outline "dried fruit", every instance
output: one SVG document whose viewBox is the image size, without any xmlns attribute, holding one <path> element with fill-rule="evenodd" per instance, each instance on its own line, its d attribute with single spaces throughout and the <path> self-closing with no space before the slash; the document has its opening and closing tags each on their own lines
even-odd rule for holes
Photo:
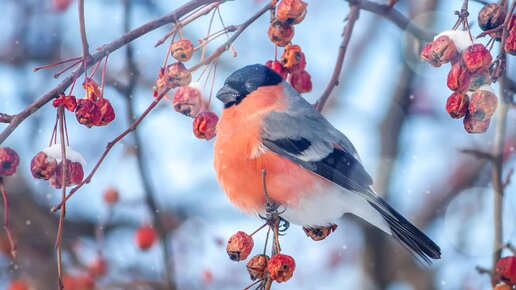
<svg viewBox="0 0 516 290">
<path fill-rule="evenodd" d="M 182 39 L 173 43 L 171 47 L 171 55 L 177 60 L 183 62 L 190 60 L 192 56 L 194 51 L 194 47 L 191 41 L 186 39 Z"/>
<path fill-rule="evenodd" d="M 157 234 L 153 227 L 149 226 L 144 226 L 140 228 L 139 228 L 136 233 L 136 242 L 139 248 L 144 251 L 150 249 L 155 243 L 157 239 Z"/>
<path fill-rule="evenodd" d="M 472 77 L 470 87 L 469 86 L 469 91 L 474 91 L 478 89 L 482 86 L 485 85 L 489 85 L 491 81 L 491 75 L 489 71 L 489 69 L 483 69 L 478 71 L 471 76 Z"/>
<path fill-rule="evenodd" d="M 266 64 L 264 65 L 273 70 L 277 73 L 284 79 L 286 79 L 288 74 L 288 72 L 283 66 L 280 61 L 276 60 L 272 61 L 273 60 L 270 60 L 266 62 Z"/>
<path fill-rule="evenodd" d="M 106 259 L 102 257 L 98 257 L 93 263 L 88 266 L 88 271 L 92 277 L 101 277 L 106 275 L 108 268 L 108 264 Z"/>
<path fill-rule="evenodd" d="M 194 134 L 197 138 L 202 139 L 210 140 L 216 136 L 216 127 L 218 120 L 218 116 L 214 113 L 210 111 L 206 111 L 198 114 L 195 118 L 193 122 L 193 130 Z"/>
<path fill-rule="evenodd" d="M 302 72 L 295 72 L 291 74 L 290 82 L 293 88 L 297 90 L 300 93 L 307 93 L 311 91 L 312 89 L 312 84 L 311 77 L 309 73 L 305 71 L 300 71 Z"/>
<path fill-rule="evenodd" d="M 119 202 L 119 191 L 114 188 L 108 188 L 108 189 L 104 191 L 104 195 L 103 196 L 104 200 L 107 204 L 112 206 Z"/>
<path fill-rule="evenodd" d="M 305 70 L 306 65 L 306 61 L 305 56 L 301 49 L 300 45 L 291 45 L 286 46 L 281 58 L 281 62 L 285 69 L 291 73 Z"/>
<path fill-rule="evenodd" d="M 83 168 L 81 163 L 73 161 L 67 160 L 66 165 L 67 171 L 66 169 L 65 186 L 67 187 L 79 184 L 83 180 L 84 174 Z M 49 181 L 52 186 L 57 189 L 63 188 L 62 187 L 64 168 L 62 160 L 58 165 L 55 172 L 55 176 L 51 177 Z"/>
<path fill-rule="evenodd" d="M 203 101 L 201 91 L 197 88 L 193 86 L 185 86 L 177 89 L 174 96 L 173 105 L 175 111 L 191 117 L 195 117 L 200 111 L 203 105 Z"/>
<path fill-rule="evenodd" d="M 184 86 L 190 84 L 192 78 L 191 73 L 181 62 L 177 62 L 169 65 L 165 68 L 166 86 L 169 88 L 174 88 Z"/>
<path fill-rule="evenodd" d="M 19 164 L 20 160 L 18 154 L 12 149 L 8 147 L 5 147 L 1 148 L 0 146 L 0 176 L 10 176 L 16 173 L 17 167 Z"/>
<path fill-rule="evenodd" d="M 75 96 L 70 96 L 61 95 L 53 101 L 52 105 L 56 108 L 57 108 L 62 105 L 63 106 L 69 111 L 71 112 L 75 112 L 77 106 L 77 102 Z"/>
<path fill-rule="evenodd" d="M 483 120 L 479 120 L 472 117 L 468 114 L 467 113 L 463 120 L 465 130 L 469 133 L 484 133 L 489 128 L 490 122 L 491 119 Z"/>
<path fill-rule="evenodd" d="M 229 238 L 226 248 L 227 253 L 230 259 L 234 261 L 241 261 L 247 259 L 253 248 L 254 244 L 253 238 L 249 235 L 244 232 L 240 231 Z"/>
<path fill-rule="evenodd" d="M 28 283 L 23 280 L 13 280 L 9 286 L 8 290 L 30 290 L 30 287 Z"/>
<path fill-rule="evenodd" d="M 508 53 L 512 55 L 516 55 L 516 15 L 512 15 L 509 25 L 508 24 L 507 35 L 505 41 L 504 50 Z"/>
<path fill-rule="evenodd" d="M 471 75 L 461 62 L 457 60 L 452 66 L 447 79 L 447 84 L 450 90 L 457 92 L 464 92 L 468 91 L 472 81 Z"/>
<path fill-rule="evenodd" d="M 85 89 L 86 93 L 86 98 L 90 100 L 95 101 L 100 98 L 102 97 L 102 92 L 98 84 L 91 78 L 86 78 L 85 82 L 83 84 L 83 88 Z"/>
<path fill-rule="evenodd" d="M 478 15 L 478 24 L 480 28 L 484 31 L 493 29 L 499 27 L 504 22 L 506 14 L 505 10 L 503 9 L 497 4 L 491 3 L 493 4 L 486 4 L 480 11 Z"/>
<path fill-rule="evenodd" d="M 495 269 L 495 280 L 499 281 L 503 281 L 508 283 L 512 285 L 516 284 L 516 258 L 515 256 L 511 256 L 509 257 L 505 257 L 500 259 L 497 263 Z"/>
<path fill-rule="evenodd" d="M 329 235 L 337 229 L 337 225 L 333 224 L 332 225 L 323 227 L 303 227 L 303 230 L 308 237 L 315 241 L 319 241 L 323 240 Z"/>
<path fill-rule="evenodd" d="M 104 98 L 99 98 L 95 103 L 95 104 L 99 109 L 99 118 L 97 122 L 92 125 L 97 126 L 105 126 L 112 122 L 115 118 L 115 113 L 113 108 L 111 104 L 108 99 Z"/>
<path fill-rule="evenodd" d="M 294 34 L 295 30 L 293 26 L 276 20 L 276 21 L 272 22 L 270 26 L 268 31 L 268 35 L 270 39 L 274 44 L 278 46 L 283 47 L 290 43 L 294 36 Z"/>
<path fill-rule="evenodd" d="M 296 267 L 295 260 L 290 256 L 282 254 L 277 254 L 271 258 L 268 264 L 268 271 L 270 275 L 271 279 L 279 283 L 288 281 L 292 277 Z"/>
<path fill-rule="evenodd" d="M 267 255 L 260 254 L 251 258 L 247 264 L 246 267 L 250 275 L 251 280 L 263 279 L 265 276 L 267 270 L 267 266 L 270 259 Z"/>
<path fill-rule="evenodd" d="M 101 117 L 101 113 L 100 109 L 95 102 L 89 99 L 80 99 L 77 103 L 77 107 L 75 113 L 77 119 L 79 123 L 84 125 L 89 128 L 100 122 Z"/>
<path fill-rule="evenodd" d="M 437 37 L 433 42 L 426 45 L 421 53 L 421 58 L 426 61 L 430 63 L 433 67 L 439 67 L 443 64 L 447 63 L 453 60 L 457 57 L 458 53 L 457 48 L 453 40 L 449 36 L 445 35 L 440 35 L 442 36 Z"/>
<path fill-rule="evenodd" d="M 463 64 L 467 68 L 469 72 L 474 73 L 482 69 L 490 68 L 489 67 L 493 59 L 491 54 L 483 44 L 477 43 L 470 46 L 466 49 L 462 55 Z"/>
<path fill-rule="evenodd" d="M 473 92 L 473 93 L 470 99 L 469 106 L 468 110 L 471 117 L 477 120 L 486 120 L 491 118 L 496 110 L 498 103 L 498 99 L 496 95 L 492 91 L 489 86 L 484 86 Z"/>
<path fill-rule="evenodd" d="M 307 11 L 307 6 L 308 4 L 301 0 L 283 0 L 278 4 L 277 8 L 277 19 L 282 22 L 289 24 L 297 24 L 303 21 L 306 15 Z"/>
<path fill-rule="evenodd" d="M 54 176 L 56 170 L 58 165 L 56 159 L 48 156 L 45 152 L 39 152 L 31 161 L 31 172 L 34 178 L 39 179 L 47 180 Z"/>
<path fill-rule="evenodd" d="M 464 117 L 468 111 L 469 101 L 468 97 L 466 94 L 460 93 L 453 93 L 447 100 L 446 106 L 446 110 L 452 118 L 456 119 Z"/>
</svg>

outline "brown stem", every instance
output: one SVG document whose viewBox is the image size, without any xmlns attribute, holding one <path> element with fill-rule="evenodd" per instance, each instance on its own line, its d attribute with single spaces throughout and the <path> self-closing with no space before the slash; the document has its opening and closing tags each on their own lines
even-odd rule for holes
<svg viewBox="0 0 516 290">
<path fill-rule="evenodd" d="M 58 109 L 59 127 L 60 134 L 61 156 L 62 175 L 61 179 L 62 205 L 62 209 L 60 215 L 57 235 L 56 240 L 57 269 L 58 273 L 58 290 L 64 289 L 63 282 L 62 254 L 62 242 L 64 222 L 66 213 L 66 202 L 65 202 L 67 182 L 67 164 L 66 151 L 64 121 L 64 106 L 61 105 Z"/>
<path fill-rule="evenodd" d="M 84 5 L 84 0 L 79 0 L 78 5 L 79 20 L 80 28 L 80 32 L 82 45 L 83 55 L 83 59 L 88 59 L 90 56 L 89 49 L 89 45 L 87 39 L 85 24 Z"/>
<path fill-rule="evenodd" d="M 342 41 L 339 47 L 339 50 L 335 66 L 333 72 L 332 76 L 323 93 L 316 103 L 315 107 L 318 111 L 322 111 L 330 96 L 335 87 L 338 86 L 339 82 L 340 75 L 343 67 L 344 61 L 354 27 L 354 25 L 358 18 L 360 10 L 358 4 L 350 4 L 351 9 L 349 13 L 347 23 L 344 28 L 342 35 Z"/>
<path fill-rule="evenodd" d="M 10 123 L 13 117 L 13 116 L 7 114 L 1 113 L 0 114 L 0 123 Z"/>
<path fill-rule="evenodd" d="M 17 246 L 15 242 L 11 231 L 9 225 L 9 214 L 10 204 L 8 198 L 7 192 L 4 185 L 2 177 L 0 175 L 0 191 L 2 195 L 4 206 L 4 222 L 3 227 L 9 242 L 11 250 L 11 255 L 14 260 L 16 257 Z"/>
</svg>

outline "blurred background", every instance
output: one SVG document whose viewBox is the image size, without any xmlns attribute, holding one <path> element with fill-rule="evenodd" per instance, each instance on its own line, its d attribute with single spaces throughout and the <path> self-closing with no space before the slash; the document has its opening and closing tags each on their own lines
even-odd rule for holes
<svg viewBox="0 0 516 290">
<path fill-rule="evenodd" d="M 314 242 L 297 226 L 292 226 L 281 240 L 283 252 L 294 257 L 298 263 L 294 278 L 287 283 L 273 285 L 273 289 L 387 289 L 391 290 L 430 289 L 490 289 L 490 278 L 475 271 L 476 265 L 490 269 L 494 242 L 492 172 L 490 163 L 459 151 L 465 149 L 492 150 L 496 117 L 486 134 L 470 135 L 464 131 L 462 122 L 450 118 L 443 107 L 450 93 L 446 85 L 448 66 L 436 69 L 418 60 L 423 43 L 382 16 L 362 10 L 353 33 L 340 82 L 324 112 L 325 116 L 354 142 L 366 168 L 375 181 L 375 189 L 442 247 L 443 258 L 428 267 L 421 265 L 391 238 L 355 218 L 346 216 L 338 221 L 338 230 L 322 242 Z M 106 273 L 96 278 L 96 289 L 169 289 L 165 279 L 171 280 L 179 289 L 243 289 L 251 283 L 244 263 L 230 262 L 225 251 L 226 240 L 236 231 L 252 232 L 263 223 L 257 218 L 243 215 L 230 204 L 217 183 L 213 165 L 213 141 L 198 140 L 192 132 L 192 120 L 174 111 L 169 100 L 164 100 L 135 131 L 114 147 L 90 184 L 86 185 L 68 202 L 64 242 L 64 269 L 68 276 L 86 276 L 100 256 L 106 261 Z M 59 83 L 52 75 L 63 67 L 34 72 L 33 68 L 81 55 L 81 45 L 76 1 L 52 0 L 0 0 L 3 15 L 0 20 L 0 112 L 11 114 L 19 112 Z M 56 289 L 55 238 L 59 214 L 48 212 L 60 199 L 61 193 L 42 181 L 32 179 L 29 164 L 34 155 L 47 147 L 55 121 L 55 109 L 48 104 L 28 119 L 1 145 L 15 148 L 22 158 L 17 176 L 5 179 L 11 203 L 11 227 L 19 246 L 18 257 L 14 262 L 5 252 L 0 258 L 0 289 L 5 289 L 15 279 L 27 281 L 36 289 Z M 154 48 L 154 44 L 173 28 L 167 25 L 131 42 L 131 53 L 124 47 L 111 54 L 107 68 L 105 96 L 113 103 L 117 117 L 110 126 L 89 129 L 77 123 L 73 115 L 68 115 L 68 128 L 71 147 L 82 154 L 87 162 L 85 173 L 90 172 L 109 142 L 129 126 L 134 116 L 139 116 L 153 100 L 152 89 L 168 49 L 167 44 Z M 321 95 L 332 73 L 350 4 L 343 0 L 310 1 L 305 21 L 297 26 L 293 42 L 301 46 L 307 57 L 307 71 L 312 75 L 313 91 L 304 96 L 312 103 Z M 85 3 L 86 26 L 91 51 L 118 38 L 127 31 L 172 11 L 188 1 L 142 0 L 90 0 Z M 266 35 L 270 18 L 264 14 L 234 42 L 237 58 L 230 50 L 220 58 L 214 84 L 215 92 L 231 72 L 245 65 L 274 59 L 275 48 Z M 456 20 L 454 10 L 461 10 L 462 0 L 401 0 L 394 6 L 414 24 L 435 33 L 451 29 Z M 220 12 L 226 25 L 239 25 L 264 6 L 266 1 L 230 1 L 221 5 Z M 139 227 L 155 223 L 155 216 L 159 216 L 163 240 L 145 252 L 135 243 L 135 234 Z M 514 229 L 516 184 L 510 183 L 504 202 L 504 241 L 516 241 Z M 506 173 L 516 164 L 513 153 L 516 142 L 516 114 L 510 110 L 508 119 Z M 206 16 L 183 28 L 183 35 L 195 43 L 206 36 L 210 18 Z M 481 5 L 472 0 L 469 5 L 473 35 L 480 33 L 475 20 Z M 102 196 L 109 187 L 120 193 L 120 201 L 110 208 Z M 265 239 L 265 231 L 256 235 L 254 252 L 259 253 Z M 210 55 L 227 38 L 221 37 L 207 47 Z M 190 67 L 199 62 L 201 54 L 197 53 L 186 65 Z M 514 76 L 514 60 L 509 56 L 508 75 Z M 222 107 L 215 98 L 211 108 L 219 115 Z M 203 89 L 206 99 L 211 91 L 211 80 Z M 214 21 L 212 32 L 221 29 L 220 22 Z M 155 200 L 155 207 L 149 205 L 149 195 Z M 5 233 L 0 232 L 0 241 L 5 244 Z M 200 70 L 194 74 L 194 81 L 200 76 Z"/>
</svg>

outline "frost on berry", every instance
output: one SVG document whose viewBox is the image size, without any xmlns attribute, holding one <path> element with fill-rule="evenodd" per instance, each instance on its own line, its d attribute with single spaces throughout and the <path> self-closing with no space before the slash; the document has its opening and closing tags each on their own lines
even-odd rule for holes
<svg viewBox="0 0 516 290">
<path fill-rule="evenodd" d="M 447 84 L 449 89 L 456 92 L 464 92 L 468 91 L 472 81 L 471 74 L 460 61 L 456 61 L 452 66 L 447 79 Z"/>
<path fill-rule="evenodd" d="M 307 6 L 308 4 L 301 0 L 282 0 L 277 7 L 277 19 L 282 22 L 289 24 L 297 24 L 303 21 L 306 15 L 307 11 Z"/>
<path fill-rule="evenodd" d="M 491 3 L 493 4 L 486 4 L 480 11 L 478 15 L 478 24 L 480 28 L 484 31 L 493 29 L 499 27 L 504 22 L 506 15 L 506 11 L 497 4 Z"/>
<path fill-rule="evenodd" d="M 312 89 L 312 84 L 311 77 L 309 73 L 305 71 L 301 71 L 299 72 L 295 72 L 291 74 L 290 82 L 293 88 L 297 90 L 300 93 L 307 93 L 311 91 Z"/>
<path fill-rule="evenodd" d="M 288 72 L 283 66 L 280 61 L 276 60 L 272 61 L 273 60 L 270 60 L 266 62 L 266 64 L 264 65 L 273 70 L 278 74 L 284 79 L 286 79 L 288 74 Z"/>
<path fill-rule="evenodd" d="M 295 270 L 296 264 L 294 259 L 290 256 L 282 254 L 277 254 L 271 258 L 268 264 L 268 271 L 270 275 L 271 279 L 279 283 L 288 281 L 292 277 Z"/>
<path fill-rule="evenodd" d="M 421 54 L 421 58 L 426 61 L 430 63 L 433 67 L 439 67 L 443 64 L 447 63 L 455 59 L 458 54 L 456 45 L 450 37 L 446 35 L 442 35 L 426 46 L 423 50 Z"/>
<path fill-rule="evenodd" d="M 102 92 L 98 84 L 91 78 L 87 78 L 83 84 L 83 88 L 85 89 L 86 93 L 86 98 L 92 100 L 92 101 L 96 101 L 97 99 L 102 97 Z"/>
<path fill-rule="evenodd" d="M 303 230 L 308 237 L 315 241 L 319 241 L 323 240 L 333 232 L 337 229 L 337 225 L 333 224 L 329 226 L 319 227 L 303 227 Z"/>
<path fill-rule="evenodd" d="M 491 119 L 484 120 L 480 120 L 473 118 L 469 113 L 464 117 L 463 121 L 464 125 L 464 129 L 469 133 L 482 133 L 486 132 L 489 127 Z"/>
<path fill-rule="evenodd" d="M 484 121 L 489 119 L 493 116 L 498 104 L 498 99 L 496 95 L 492 91 L 490 87 L 486 85 L 475 91 L 473 93 L 471 96 L 468 110 L 471 117 L 475 119 Z"/>
<path fill-rule="evenodd" d="M 254 244 L 253 238 L 249 235 L 244 232 L 240 231 L 229 238 L 226 248 L 227 253 L 230 259 L 234 261 L 241 261 L 247 259 L 253 248 Z"/>
<path fill-rule="evenodd" d="M 95 103 L 95 104 L 99 109 L 99 118 L 97 122 L 92 124 L 95 126 L 105 126 L 112 122 L 115 118 L 115 112 L 111 104 L 108 99 L 104 98 L 99 98 Z"/>
<path fill-rule="evenodd" d="M 490 52 L 483 44 L 478 43 L 472 45 L 465 50 L 462 55 L 462 59 L 465 67 L 467 68 L 469 72 L 474 73 L 482 69 L 485 69 L 489 67 L 493 59 Z"/>
<path fill-rule="evenodd" d="M 66 165 L 66 175 L 64 179 L 65 187 L 67 187 L 79 184 L 83 180 L 84 174 L 83 168 L 81 163 L 67 160 Z M 49 179 L 50 183 L 54 188 L 58 189 L 62 188 L 63 184 L 64 165 L 62 160 L 58 165 L 55 172 L 54 176 Z"/>
<path fill-rule="evenodd" d="M 157 234 L 153 227 L 149 226 L 144 226 L 140 228 L 139 228 L 136 233 L 136 241 L 137 245 L 140 249 L 144 251 L 150 249 L 155 243 L 157 239 Z"/>
<path fill-rule="evenodd" d="M 516 258 L 515 256 L 511 256 L 509 257 L 505 257 L 500 259 L 497 263 L 495 268 L 494 279 L 496 282 L 502 281 L 512 285 L 516 284 Z"/>
<path fill-rule="evenodd" d="M 115 204 L 119 201 L 119 191 L 114 188 L 109 188 L 105 190 L 104 193 L 103 197 L 105 202 L 109 205 L 113 206 Z"/>
<path fill-rule="evenodd" d="M 77 103 L 77 107 L 75 113 L 77 119 L 79 123 L 84 125 L 89 128 L 99 123 L 101 119 L 101 113 L 100 109 L 95 102 L 89 99 L 80 99 Z"/>
<path fill-rule="evenodd" d="M 197 138 L 202 139 L 210 140 L 215 137 L 216 133 L 216 127 L 218 120 L 218 116 L 214 113 L 210 111 L 206 111 L 198 114 L 195 118 L 193 122 L 193 132 Z"/>
<path fill-rule="evenodd" d="M 0 176 L 10 176 L 16 173 L 17 167 L 19 164 L 20 160 L 18 154 L 12 149 L 8 147 L 5 147 L 1 148 L 0 146 Z"/>
<path fill-rule="evenodd" d="M 246 266 L 247 269 L 250 275 L 251 280 L 255 281 L 255 280 L 264 278 L 267 271 L 267 266 L 270 259 L 267 255 L 260 254 L 251 258 L 248 262 Z"/>
<path fill-rule="evenodd" d="M 456 119 L 464 117 L 468 111 L 469 101 L 468 97 L 466 94 L 454 92 L 447 100 L 446 105 L 446 110 L 452 118 Z"/>
<path fill-rule="evenodd" d="M 57 108 L 62 105 L 63 106 L 69 111 L 71 112 L 75 112 L 77 106 L 77 102 L 75 96 L 70 96 L 61 95 L 53 101 L 52 105 L 56 108 Z"/>
<path fill-rule="evenodd" d="M 34 156 L 31 162 L 31 172 L 34 178 L 39 179 L 48 180 L 54 175 L 58 165 L 56 159 L 48 156 L 45 152 L 40 152 Z"/>
<path fill-rule="evenodd" d="M 177 60 L 181 62 L 185 62 L 191 59 L 192 56 L 194 51 L 194 47 L 191 41 L 186 39 L 182 39 L 173 43 L 171 47 L 171 55 Z"/>
<path fill-rule="evenodd" d="M 293 26 L 283 22 L 277 21 L 272 22 L 270 26 L 268 31 L 268 35 L 270 39 L 274 44 L 278 46 L 283 47 L 290 43 L 294 35 L 295 30 Z"/>
<path fill-rule="evenodd" d="M 516 55 L 516 15 L 512 15 L 509 25 L 507 29 L 507 33 L 504 48 L 504 50 L 508 53 L 512 55 Z"/>
<path fill-rule="evenodd" d="M 285 69 L 290 72 L 294 72 L 301 71 L 305 70 L 306 65 L 306 61 L 305 56 L 301 49 L 300 45 L 293 45 L 291 44 L 286 46 L 281 58 L 281 62 Z"/>
<path fill-rule="evenodd" d="M 195 117 L 200 111 L 203 105 L 203 101 L 201 92 L 198 87 L 192 86 L 185 86 L 177 89 L 174 95 L 173 103 L 173 107 L 175 111 L 190 117 Z"/>
<path fill-rule="evenodd" d="M 449 31 L 444 31 L 434 37 L 434 41 L 438 39 L 442 36 L 447 36 L 454 44 L 456 48 L 459 53 L 462 52 L 474 43 L 473 42 L 472 37 L 468 31 L 456 30 L 447 30 Z"/>
</svg>

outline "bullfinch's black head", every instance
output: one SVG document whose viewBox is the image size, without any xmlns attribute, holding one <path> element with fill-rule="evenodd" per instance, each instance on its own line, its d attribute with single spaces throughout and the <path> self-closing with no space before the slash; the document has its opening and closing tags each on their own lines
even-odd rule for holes
<svg viewBox="0 0 516 290">
<path fill-rule="evenodd" d="M 260 64 L 255 64 L 246 66 L 234 72 L 227 78 L 223 87 L 218 92 L 216 96 L 219 100 L 223 102 L 225 108 L 228 108 L 239 103 L 249 94 L 261 87 L 266 86 L 271 86 L 276 85 L 282 82 L 283 78 L 270 68 Z"/>
</svg>

